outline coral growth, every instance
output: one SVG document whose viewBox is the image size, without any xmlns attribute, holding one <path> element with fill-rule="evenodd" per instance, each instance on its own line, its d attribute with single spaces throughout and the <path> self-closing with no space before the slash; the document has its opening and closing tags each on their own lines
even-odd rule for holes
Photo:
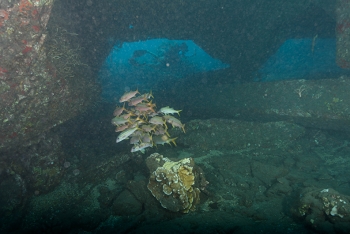
<svg viewBox="0 0 350 234">
<path fill-rule="evenodd" d="M 194 211 L 200 200 L 200 189 L 196 186 L 201 183 L 201 177 L 203 177 L 203 172 L 196 167 L 192 158 L 185 158 L 179 161 L 175 162 L 156 153 L 155 153 L 146 158 L 146 163 L 151 172 L 148 187 L 152 194 L 160 203 L 164 208 L 174 212 L 188 213 L 190 211 Z"/>
</svg>

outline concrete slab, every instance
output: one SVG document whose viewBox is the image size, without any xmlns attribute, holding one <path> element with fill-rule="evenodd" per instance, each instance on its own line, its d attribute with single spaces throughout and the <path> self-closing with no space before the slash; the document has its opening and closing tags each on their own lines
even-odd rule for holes
<svg viewBox="0 0 350 234">
<path fill-rule="evenodd" d="M 341 78 L 337 79 L 309 80 L 298 80 L 260 83 L 248 83 L 234 86 L 230 85 L 209 87 L 189 87 L 182 96 L 183 98 L 182 102 L 185 109 L 182 113 L 190 112 L 193 118 L 208 118 L 212 117 L 229 118 L 253 121 L 290 121 L 304 126 L 325 129 L 350 131 L 350 78 Z"/>
</svg>

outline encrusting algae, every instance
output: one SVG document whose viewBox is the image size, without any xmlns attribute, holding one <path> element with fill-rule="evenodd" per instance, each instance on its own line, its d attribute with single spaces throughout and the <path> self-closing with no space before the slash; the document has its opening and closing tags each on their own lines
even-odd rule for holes
<svg viewBox="0 0 350 234">
<path fill-rule="evenodd" d="M 117 106 L 113 113 L 114 117 L 111 122 L 112 124 L 116 126 L 116 132 L 120 132 L 117 138 L 116 143 L 120 142 L 126 139 L 130 139 L 130 144 L 134 145 L 131 150 L 131 152 L 135 152 L 139 151 L 144 152 L 146 148 L 152 147 L 158 144 L 164 145 L 173 143 L 176 147 L 176 138 L 171 138 L 168 132 L 168 124 L 174 127 L 179 127 L 185 134 L 185 125 L 178 119 L 171 115 L 174 114 L 179 114 L 180 110 L 175 110 L 169 106 L 161 108 L 158 112 L 155 110 L 156 104 L 151 102 L 154 97 L 151 93 L 140 94 L 138 90 L 125 93 L 118 102 L 123 103 L 122 107 Z M 124 107 L 126 102 L 128 103 L 128 108 Z"/>
</svg>

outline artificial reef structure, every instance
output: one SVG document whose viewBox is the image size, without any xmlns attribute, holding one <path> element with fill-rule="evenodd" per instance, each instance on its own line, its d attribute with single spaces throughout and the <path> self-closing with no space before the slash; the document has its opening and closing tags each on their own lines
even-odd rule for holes
<svg viewBox="0 0 350 234">
<path fill-rule="evenodd" d="M 13 202 L 1 208 L 2 213 L 7 213 L 8 225 L 16 226 L 20 214 L 14 222 L 12 214 L 24 212 L 28 199 L 34 194 L 38 195 L 48 193 L 61 183 L 63 176 L 71 170 L 78 176 L 79 168 L 69 168 L 59 132 L 83 131 L 87 126 L 58 128 L 88 110 L 99 98 L 100 88 L 96 77 L 110 50 L 120 43 L 157 38 L 184 40 L 191 39 L 209 54 L 227 64 L 230 68 L 169 81 L 166 76 L 155 91 L 164 104 L 182 109 L 181 115 L 185 118 L 211 118 L 215 117 L 235 119 L 228 123 L 215 120 L 215 124 L 204 122 L 188 124 L 194 138 L 184 137 L 183 144 L 208 151 L 213 147 L 240 145 L 248 148 L 249 136 L 247 126 L 260 131 L 257 135 L 261 137 L 254 147 L 270 145 L 270 138 L 265 138 L 267 132 L 274 132 L 280 129 L 281 142 L 287 145 L 295 138 L 303 135 L 304 127 L 320 129 L 349 131 L 349 80 L 346 75 L 331 75 L 323 80 L 300 80 L 305 77 L 293 77 L 299 80 L 247 83 L 255 79 L 255 73 L 275 51 L 289 38 L 303 36 L 308 38 L 310 56 L 317 54 L 319 38 L 334 37 L 336 41 L 335 61 L 338 67 L 348 69 L 350 60 L 348 50 L 350 40 L 349 7 L 344 1 L 318 0 L 310 2 L 305 0 L 292 1 L 236 1 L 230 4 L 226 1 L 200 1 L 194 2 L 172 1 L 121 1 L 17 0 L 0 2 L 0 173 L 2 197 Z M 140 201 L 148 197 L 145 191 L 168 210 L 185 214 L 197 208 L 201 194 L 205 192 L 206 181 L 203 174 L 189 156 L 177 162 L 154 154 L 147 162 L 151 175 L 147 185 L 128 177 L 133 171 L 126 166 L 125 172 L 121 167 L 133 160 L 129 153 L 106 159 L 94 164 L 90 161 L 80 168 L 85 180 L 93 182 L 107 176 L 107 172 L 117 172 L 116 178 L 131 181 L 127 186 Z M 202 137 L 219 123 L 222 132 L 229 126 L 233 133 L 238 127 L 232 123 L 242 119 L 252 121 L 258 120 L 270 123 L 256 125 L 251 122 L 240 124 L 241 139 L 234 142 L 225 138 L 226 134 L 212 134 L 210 143 Z M 332 202 L 332 209 L 325 209 L 327 216 L 317 210 L 316 214 L 323 215 L 325 219 L 347 220 L 348 207 L 343 204 L 347 199 L 330 190 L 336 198 Z M 128 200 L 128 190 L 113 201 L 117 189 L 106 190 L 105 186 L 98 187 L 102 207 L 109 207 L 112 203 L 117 213 L 123 199 Z M 254 171 L 256 179 L 270 171 L 271 167 L 257 162 L 245 167 Z M 306 194 L 319 201 L 332 198 L 318 191 Z M 306 207 L 320 209 L 308 201 L 300 200 L 301 212 Z M 282 169 L 278 176 L 271 176 L 271 181 L 265 182 L 266 187 L 276 179 L 287 173 Z M 76 157 L 82 162 L 90 152 L 86 150 Z M 243 183 L 236 183 L 241 186 L 237 192 L 250 187 Z M 105 128 L 101 128 L 97 135 L 108 132 Z M 143 209 L 141 204 L 135 210 L 140 213 Z M 231 163 L 242 167 L 243 161 Z M 248 198 L 244 202 L 248 207 L 251 202 Z M 307 212 L 296 214 L 305 218 Z M 106 112 L 109 117 L 114 107 Z M 25 223 L 29 225 L 32 219 L 28 218 Z M 139 191 L 141 185 L 148 188 Z M 284 190 L 275 186 L 286 193 L 292 188 Z M 223 161 L 222 166 L 230 165 Z M 227 171 L 236 171 L 229 167 Z M 124 214 L 131 211 L 126 208 Z M 203 131 L 200 136 L 197 130 Z"/>
<path fill-rule="evenodd" d="M 149 38 L 192 39 L 212 56 L 230 65 L 227 70 L 199 75 L 203 78 L 191 80 L 195 83 L 203 79 L 210 82 L 227 83 L 226 76 L 234 77 L 232 82 L 252 79 L 254 73 L 282 42 L 292 35 L 288 28 L 298 20 L 312 23 L 309 12 L 313 12 L 325 16 L 323 24 L 318 24 L 312 36 L 325 37 L 333 35 L 324 34 L 322 27 L 337 29 L 335 33 L 338 43 L 338 65 L 345 68 L 348 54 L 344 54 L 348 35 L 348 14 L 343 10 L 348 7 L 332 1 L 315 1 L 311 4 L 302 0 L 291 3 L 287 1 L 272 2 L 271 1 L 243 3 L 254 6 L 261 14 L 252 16 L 240 2 L 228 5 L 224 2 L 214 5 L 210 2 L 202 3 L 165 2 L 161 3 L 152 3 L 121 1 L 114 3 L 103 1 L 72 2 L 63 0 L 57 1 L 49 0 L 43 1 L 16 0 L 11 2 L 4 2 L 0 6 L 1 59 L 0 63 L 1 93 L 1 122 L 0 149 L 4 151 L 8 149 L 30 145 L 39 142 L 39 137 L 48 130 L 83 112 L 90 103 L 96 100 L 99 90 L 96 80 L 96 75 L 109 51 L 118 42 L 127 42 Z M 186 85 L 192 81 L 187 79 L 183 82 L 175 85 Z M 234 24 L 234 27 L 226 30 L 220 30 Z M 277 31 L 280 37 L 272 37 Z M 270 50 L 258 50 L 267 46 Z M 190 104 L 186 110 L 193 109 Z M 128 11 L 128 18 L 123 14 Z M 236 97 L 225 97 L 232 100 Z M 196 91 L 189 94 L 197 95 Z M 216 26 L 220 21 L 220 27 Z M 303 24 L 297 27 L 303 28 Z M 194 8 L 195 14 L 191 13 Z"/>
<path fill-rule="evenodd" d="M 100 87 L 96 77 L 110 50 L 120 43 L 157 38 L 184 40 L 191 39 L 212 56 L 229 65 L 226 69 L 186 77 L 182 79 L 168 81 L 166 76 L 155 91 L 164 104 L 178 107 L 185 118 L 210 118 L 215 117 L 251 120 L 278 121 L 285 120 L 309 127 L 337 130 L 346 130 L 349 125 L 348 92 L 349 81 L 345 76 L 322 80 L 298 80 L 243 84 L 238 86 L 237 82 L 252 81 L 255 72 L 286 39 L 302 34 L 315 39 L 316 46 L 320 37 L 335 37 L 337 41 L 337 64 L 346 70 L 348 57 L 347 50 L 349 30 L 347 7 L 340 1 L 292 1 L 253 1 L 228 4 L 224 1 L 216 3 L 210 1 L 189 3 L 180 1 L 145 2 L 141 1 L 92 1 L 44 0 L 40 1 L 15 0 L 1 2 L 0 7 L 0 154 L 3 173 L 18 181 L 18 188 L 27 187 L 20 191 L 48 191 L 58 184 L 62 175 L 61 171 L 65 160 L 60 138 L 55 131 L 56 127 L 89 110 L 92 104 L 99 102 Z M 303 33 L 308 24 L 316 25 L 311 32 Z M 290 32 L 291 25 L 301 29 Z M 314 23 L 322 17 L 322 24 Z M 253 6 L 252 11 L 245 6 Z M 251 14 L 257 10 L 261 14 Z"/>
</svg>

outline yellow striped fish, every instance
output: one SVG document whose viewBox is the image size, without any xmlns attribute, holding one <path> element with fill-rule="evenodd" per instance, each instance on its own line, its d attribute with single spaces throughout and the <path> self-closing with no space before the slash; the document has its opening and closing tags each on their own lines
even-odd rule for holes
<svg viewBox="0 0 350 234">
<path fill-rule="evenodd" d="M 134 127 L 134 128 L 127 129 L 121 132 L 118 136 L 116 141 L 117 143 L 122 141 L 123 140 L 127 138 L 137 130 L 139 129 L 138 127 Z"/>
</svg>

